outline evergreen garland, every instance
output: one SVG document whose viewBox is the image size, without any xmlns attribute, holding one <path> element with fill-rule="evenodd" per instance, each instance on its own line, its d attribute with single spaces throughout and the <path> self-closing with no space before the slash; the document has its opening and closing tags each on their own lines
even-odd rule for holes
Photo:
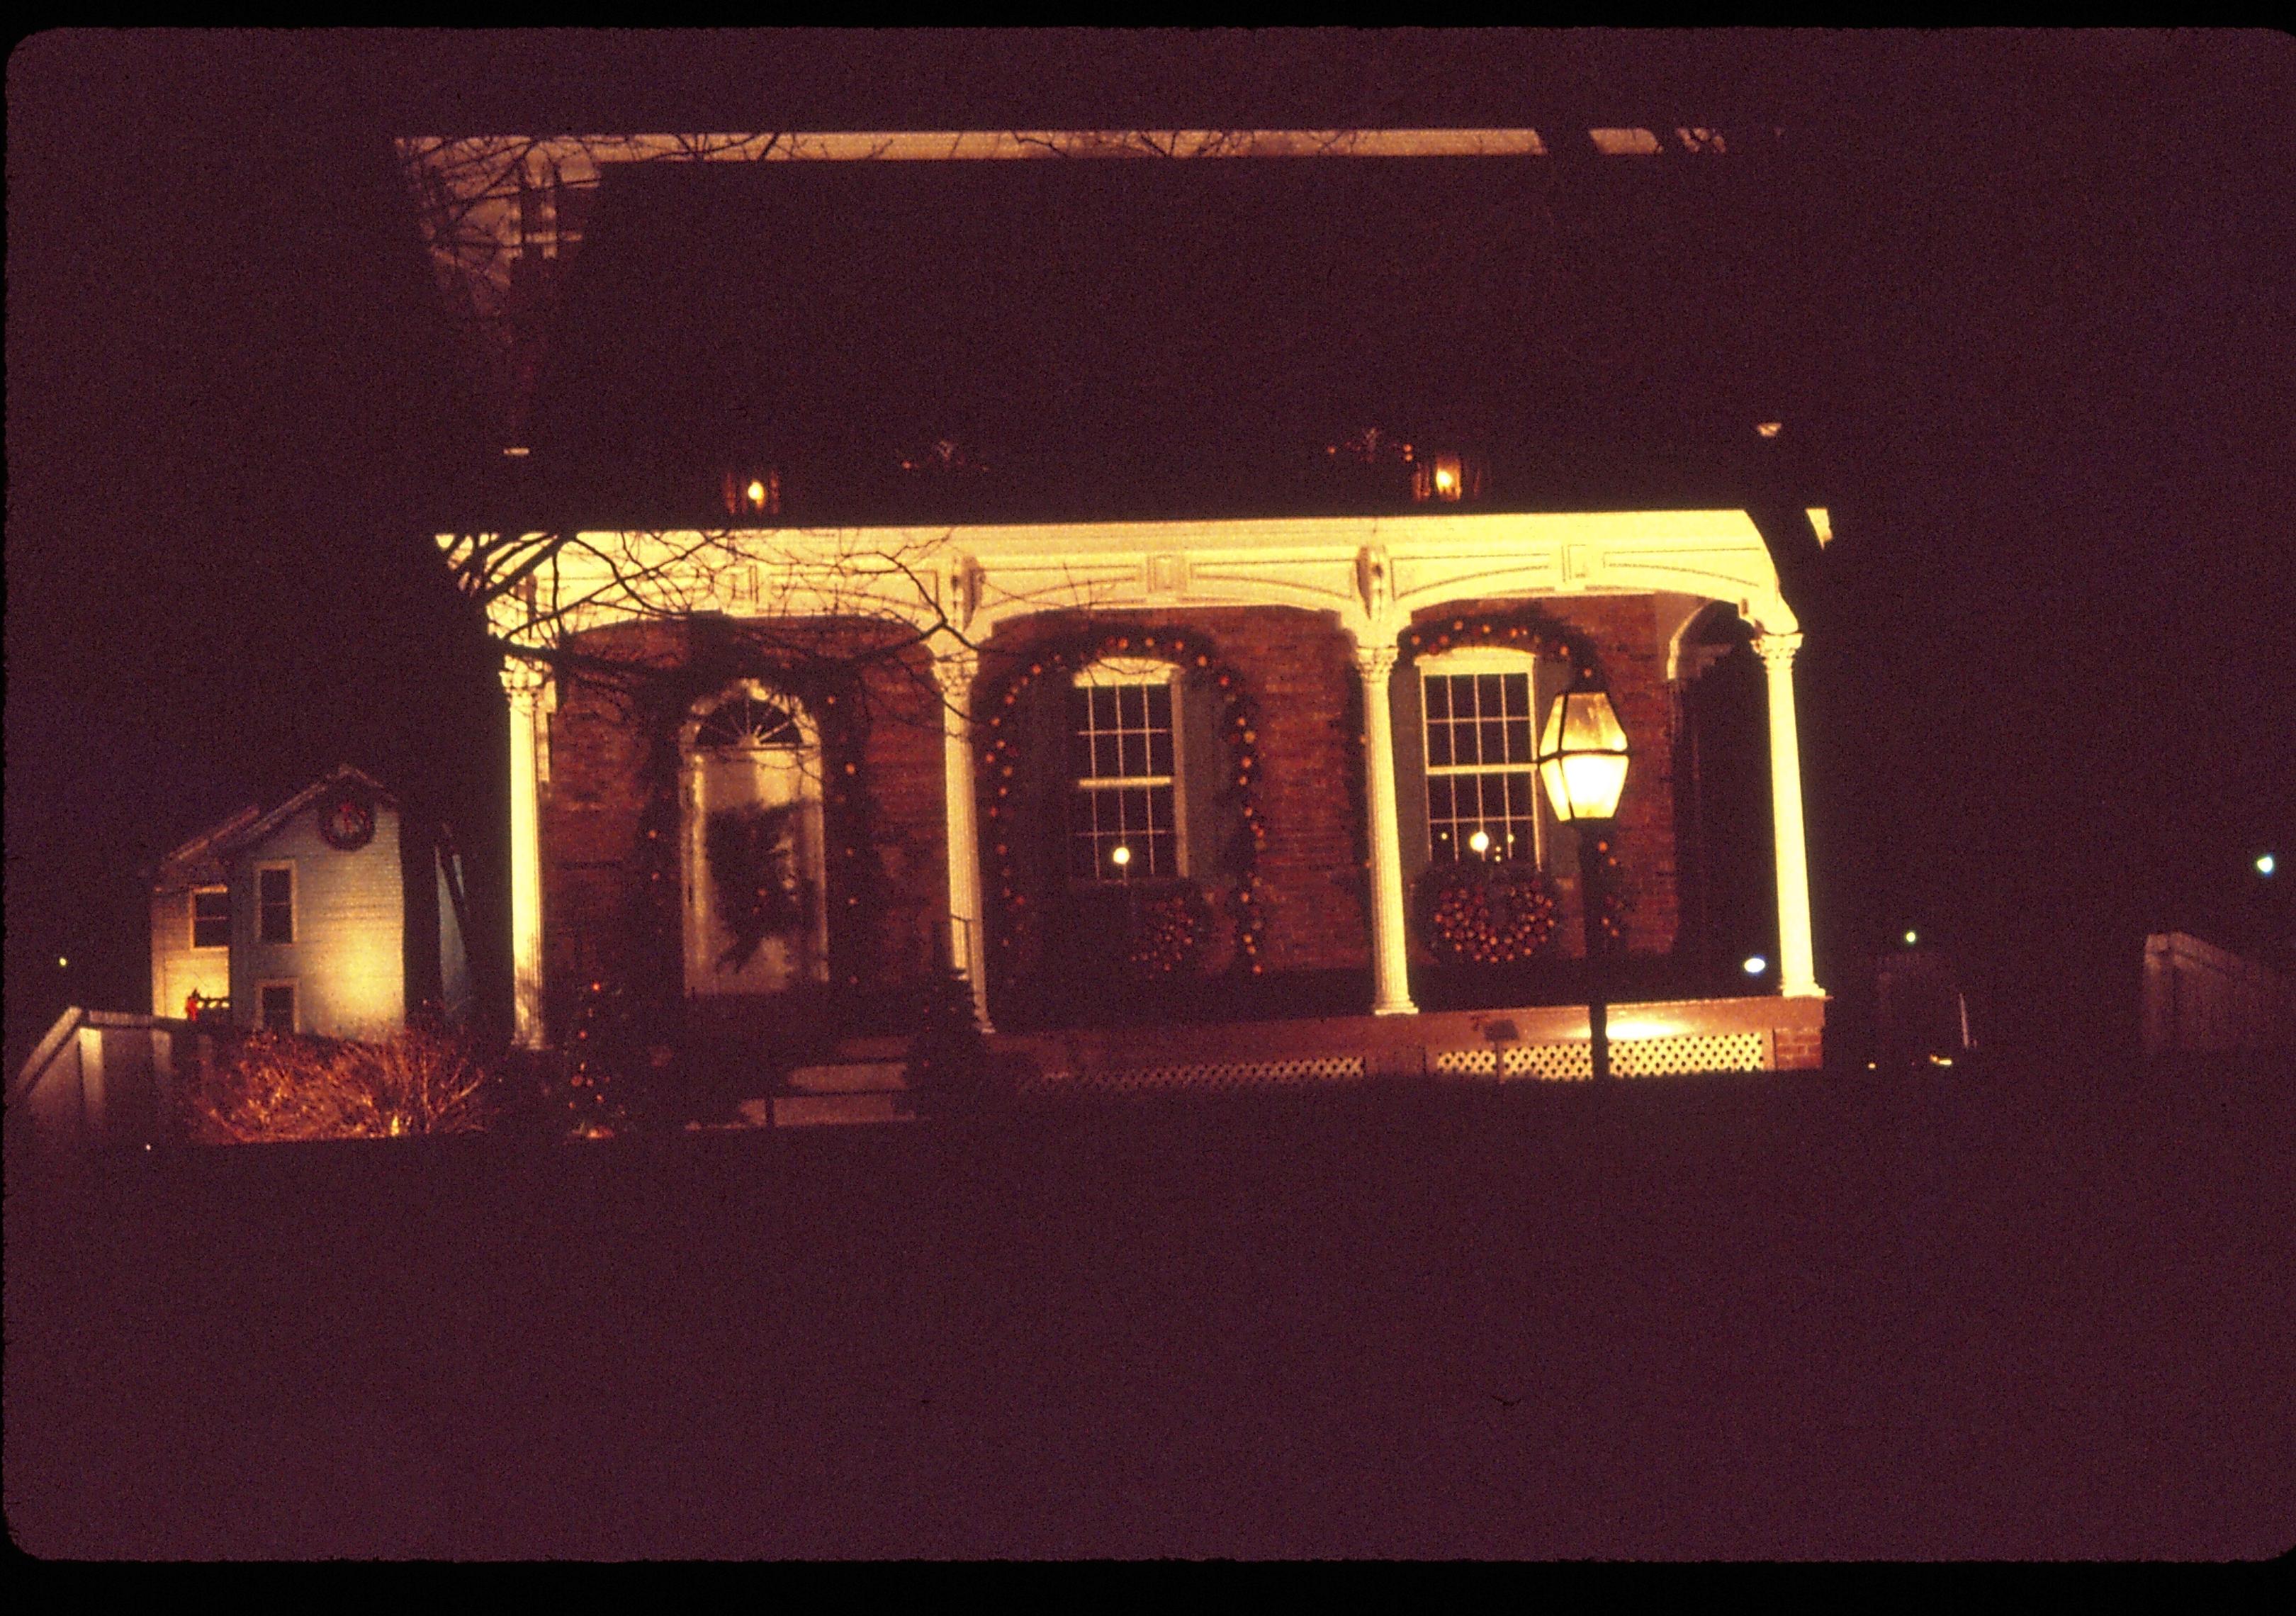
<svg viewBox="0 0 2296 1616">
<path fill-rule="evenodd" d="M 985 684 L 977 700 L 977 734 L 986 738 L 980 783 L 981 808 L 998 900 L 992 945 L 1004 981 L 1015 980 L 1021 963 L 1041 947 L 1049 894 L 1029 892 L 1021 872 L 1020 837 L 1041 830 L 1015 824 L 1027 763 L 1018 709 L 1026 696 L 1044 680 L 1066 683 L 1077 671 L 1107 658 L 1133 656 L 1169 663 L 1209 689 L 1219 704 L 1218 727 L 1230 750 L 1234 795 L 1244 831 L 1233 844 L 1236 882 L 1229 898 L 1235 931 L 1234 970 L 1262 974 L 1267 907 L 1256 869 L 1267 833 L 1258 795 L 1259 717 L 1247 682 L 1204 636 L 1195 632 L 1103 621 L 1012 654 L 1011 670 L 998 685 Z M 1191 912 L 1156 926 L 1154 940 L 1136 941 L 1128 931 L 1125 946 L 1135 967 L 1163 975 L 1192 959 L 1198 939 Z"/>
<path fill-rule="evenodd" d="M 820 738 L 830 964 L 832 981 L 849 994 L 874 977 L 881 880 L 872 808 L 860 767 L 868 733 L 862 679 L 870 648 L 842 654 L 791 645 L 788 626 L 776 626 L 770 636 L 734 624 L 690 623 L 684 656 L 674 663 L 585 669 L 574 676 L 593 680 L 614 701 L 644 744 L 639 775 L 642 794 L 620 947 L 584 989 L 570 1017 L 570 1042 L 650 1049 L 679 1042 L 685 996 L 682 849 L 683 734 L 699 704 L 753 679 L 805 708 Z M 787 925 L 787 886 L 751 880 L 746 905 L 761 937 Z M 735 854 L 723 862 L 713 857 L 713 881 L 726 872 L 755 874 L 759 859 Z M 769 826 L 743 827 L 742 838 L 759 852 Z M 630 1029 L 609 1038 L 602 1029 L 607 1023 Z M 600 1093 L 602 1073 L 582 1087 Z"/>
</svg>

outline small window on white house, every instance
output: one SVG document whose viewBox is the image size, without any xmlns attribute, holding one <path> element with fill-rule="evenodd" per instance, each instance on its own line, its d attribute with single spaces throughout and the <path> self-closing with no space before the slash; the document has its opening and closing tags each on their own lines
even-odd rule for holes
<svg viewBox="0 0 2296 1616">
<path fill-rule="evenodd" d="M 1109 882 L 1175 877 L 1185 874 L 1185 841 L 1180 808 L 1177 709 L 1180 694 L 1176 669 L 1166 663 L 1110 660 L 1078 671 L 1070 693 L 1069 718 L 1071 779 L 1070 874 L 1074 881 Z"/>
<path fill-rule="evenodd" d="M 262 982 L 258 989 L 259 1024 L 264 1030 L 291 1034 L 297 1029 L 297 984 L 291 981 Z"/>
<path fill-rule="evenodd" d="M 295 941 L 294 870 L 291 865 L 264 866 L 258 870 L 258 941 L 267 944 L 287 944 Z"/>
<path fill-rule="evenodd" d="M 1535 779 L 1533 736 L 1537 694 L 1536 665 L 1532 659 L 1500 652 L 1448 657 L 1422 666 L 1422 694 L 1430 857 L 1436 863 L 1472 860 L 1544 862 L 1545 841 Z"/>
<path fill-rule="evenodd" d="M 192 894 L 192 931 L 191 946 L 195 948 L 224 948 L 229 947 L 231 912 L 228 887 L 216 886 L 194 889 Z"/>
</svg>

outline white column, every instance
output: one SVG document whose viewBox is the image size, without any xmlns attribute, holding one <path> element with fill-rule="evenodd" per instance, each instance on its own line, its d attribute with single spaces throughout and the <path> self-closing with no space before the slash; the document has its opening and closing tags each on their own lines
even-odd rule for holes
<svg viewBox="0 0 2296 1616">
<path fill-rule="evenodd" d="M 977 1018 L 983 1030 L 991 1030 L 987 999 L 987 942 L 980 871 L 975 775 L 971 714 L 978 657 L 969 647 L 959 647 L 937 653 L 934 669 L 942 693 L 949 923 L 951 963 L 971 985 Z"/>
<path fill-rule="evenodd" d="M 514 658 L 506 661 L 500 675 L 509 705 L 509 768 L 513 1019 L 514 1041 L 525 1047 L 540 1047 L 544 1041 L 543 1014 L 542 910 L 537 759 L 537 730 L 545 669 Z"/>
<path fill-rule="evenodd" d="M 1372 867 L 1370 879 L 1374 972 L 1374 1014 L 1415 1013 L 1408 986 L 1407 945 L 1389 687 L 1398 653 L 1393 644 L 1365 645 L 1358 643 L 1354 655 L 1362 682 L 1365 715 L 1365 789 Z"/>
<path fill-rule="evenodd" d="M 1780 941 L 1781 992 L 1787 997 L 1824 997 L 1815 973 L 1796 713 L 1792 676 L 1793 659 L 1803 637 L 1799 630 L 1786 633 L 1758 633 L 1753 642 L 1766 671 Z"/>
</svg>

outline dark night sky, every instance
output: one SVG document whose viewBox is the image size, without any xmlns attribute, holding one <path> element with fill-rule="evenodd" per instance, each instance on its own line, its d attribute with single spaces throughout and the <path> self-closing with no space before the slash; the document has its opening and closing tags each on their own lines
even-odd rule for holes
<svg viewBox="0 0 2296 1616">
<path fill-rule="evenodd" d="M 492 684 L 422 537 L 455 467 L 490 447 L 466 409 L 386 143 L 392 133 L 897 127 L 1777 125 L 1792 137 L 1792 192 L 1748 227 L 1804 272 L 1795 347 L 1775 357 L 1783 415 L 1828 462 L 1838 542 L 1806 606 L 1801 688 L 1823 979 L 1840 990 L 1884 932 L 1913 923 L 1963 944 L 1997 1032 L 2041 1037 L 2133 989 L 2138 936 L 2166 923 L 2286 946 L 2289 921 L 2242 880 L 2252 848 L 2296 848 L 2291 510 L 2296 510 L 2296 45 L 2267 34 L 1534 36 L 174 35 L 45 34 L 17 46 L 8 80 L 7 987 L 10 1062 L 64 1001 L 140 1009 L 147 999 L 142 866 L 204 821 L 345 759 L 414 783 L 466 822 L 482 823 L 501 764 Z"/>
</svg>

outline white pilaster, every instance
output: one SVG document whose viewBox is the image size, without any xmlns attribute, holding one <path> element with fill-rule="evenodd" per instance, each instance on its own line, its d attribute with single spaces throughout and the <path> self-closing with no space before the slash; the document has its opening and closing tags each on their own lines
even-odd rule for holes
<svg viewBox="0 0 2296 1616">
<path fill-rule="evenodd" d="M 1781 992 L 1787 997 L 1825 997 L 1814 974 L 1814 958 L 1792 666 L 1803 636 L 1800 631 L 1757 634 L 1753 643 L 1766 672 L 1780 940 Z"/>
<path fill-rule="evenodd" d="M 971 986 L 977 1018 L 983 1030 L 991 1030 L 987 1003 L 987 943 L 980 870 L 975 775 L 971 715 L 978 656 L 971 648 L 960 646 L 938 652 L 933 669 L 942 693 L 950 949 L 950 961 Z"/>
<path fill-rule="evenodd" d="M 539 1047 L 544 1042 L 543 1015 L 542 913 L 537 760 L 541 698 L 547 674 L 542 668 L 516 659 L 506 660 L 500 676 L 508 701 L 513 1023 L 514 1040 L 523 1047 Z"/>
<path fill-rule="evenodd" d="M 1365 716 L 1365 786 L 1371 859 L 1370 880 L 1374 972 L 1374 1014 L 1413 1014 L 1416 1008 L 1409 995 L 1406 918 L 1389 691 L 1390 678 L 1398 656 L 1393 644 L 1359 644 L 1354 656 L 1362 682 Z"/>
</svg>

